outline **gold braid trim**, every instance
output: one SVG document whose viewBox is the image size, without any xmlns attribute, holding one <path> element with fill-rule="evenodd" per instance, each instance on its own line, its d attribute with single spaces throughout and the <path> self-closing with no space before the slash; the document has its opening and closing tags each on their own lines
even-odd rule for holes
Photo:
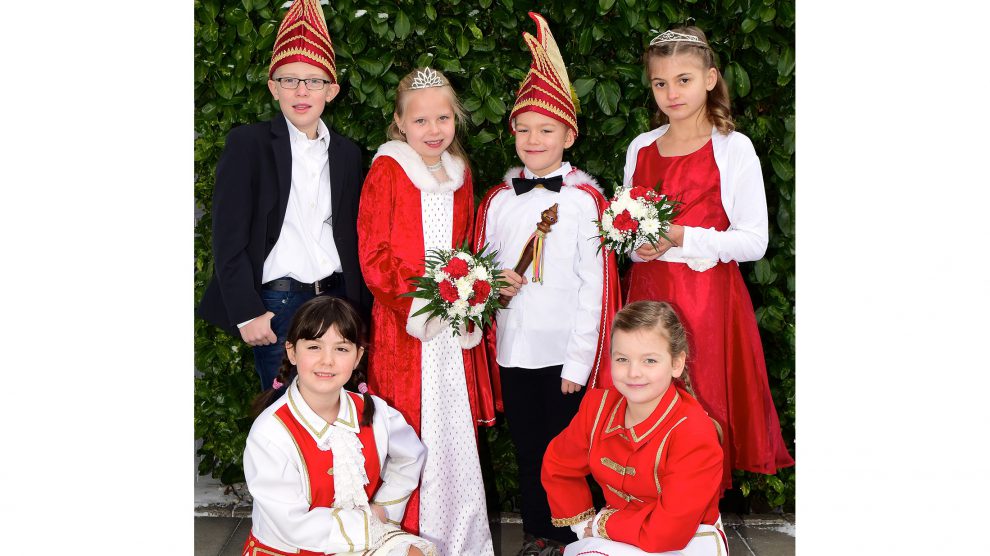
<svg viewBox="0 0 990 556">
<path fill-rule="evenodd" d="M 638 442 L 650 434 L 663 422 L 673 409 L 681 397 L 679 395 L 675 390 L 675 394 L 671 402 L 663 413 L 650 429 L 645 432 L 641 435 L 637 435 L 635 432 L 635 427 L 628 429 L 634 441 Z"/>
<path fill-rule="evenodd" d="M 382 506 L 394 505 L 406 500 L 411 496 L 411 493 L 398 499 L 387 501 L 372 501 L 372 503 Z"/>
<path fill-rule="evenodd" d="M 281 46 L 290 41 L 301 38 L 312 44 L 317 48 L 321 50 L 323 54 L 329 57 L 335 57 L 332 48 L 332 42 L 327 34 L 321 32 L 305 21 L 299 21 L 289 27 L 279 34 L 273 47 L 273 51 L 278 51 Z M 289 33 L 300 26 L 323 39 L 326 40 L 331 50 L 329 52 L 324 46 L 301 34 L 288 35 Z"/>
<path fill-rule="evenodd" d="M 337 83 L 337 75 L 334 63 L 312 51 L 300 48 L 291 48 L 283 51 L 273 57 L 270 68 L 275 66 L 280 61 L 290 56 L 297 55 L 302 55 L 308 58 L 324 65 L 328 69 L 333 82 Z"/>
<path fill-rule="evenodd" d="M 612 492 L 617 496 L 624 500 L 628 503 L 634 500 L 641 503 L 644 501 L 632 495 L 619 490 L 615 488 L 610 485 L 606 485 L 608 489 Z"/>
<path fill-rule="evenodd" d="M 307 37 L 302 35 L 298 35 L 284 42 L 289 43 L 300 39 L 313 48 L 317 55 L 322 55 L 331 62 L 335 67 L 335 55 L 332 50 L 329 52 L 318 43 Z M 272 51 L 279 54 L 282 49 L 280 48 L 276 48 Z"/>
<path fill-rule="evenodd" d="M 654 479 L 658 495 L 661 494 L 661 488 L 658 475 L 658 466 L 663 450 L 665 444 L 670 435 L 676 427 L 687 419 L 687 416 L 681 418 L 678 422 L 674 424 L 664 437 L 661 442 L 656 454 L 654 469 Z"/>
<path fill-rule="evenodd" d="M 531 98 L 516 103 L 513 108 L 512 115 L 516 114 L 522 109 L 528 106 L 535 106 L 546 110 L 561 118 L 564 123 L 569 124 L 577 136 L 577 122 L 573 117 L 559 108 L 540 99 L 535 99 Z"/>
<path fill-rule="evenodd" d="M 597 530 L 597 536 L 607 540 L 611 540 L 607 533 L 606 528 L 606 524 L 608 520 L 612 515 L 618 511 L 617 509 L 606 509 L 602 511 L 602 514 L 598 521 Z"/>
<path fill-rule="evenodd" d="M 636 472 L 635 468 L 631 466 L 627 467 L 621 465 L 607 457 L 603 457 L 600 461 L 606 467 L 624 476 L 635 476 Z"/>
<path fill-rule="evenodd" d="M 554 527 L 568 527 L 588 520 L 589 519 L 594 517 L 596 512 L 593 506 L 576 516 L 568 518 L 552 518 L 551 520 Z"/>
</svg>

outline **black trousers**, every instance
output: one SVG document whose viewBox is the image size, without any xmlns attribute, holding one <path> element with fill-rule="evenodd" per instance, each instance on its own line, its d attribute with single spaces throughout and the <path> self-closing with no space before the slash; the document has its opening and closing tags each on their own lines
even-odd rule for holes
<svg viewBox="0 0 990 556">
<path fill-rule="evenodd" d="M 521 508 L 524 533 L 568 543 L 578 539 L 568 527 L 553 527 L 546 493 L 540 479 L 543 457 L 549 442 L 568 425 L 577 412 L 584 393 L 584 387 L 579 393 L 561 394 L 561 365 L 536 369 L 500 367 L 502 395 L 509 431 L 516 449 L 516 458 L 519 470 L 519 485 L 521 493 Z"/>
</svg>

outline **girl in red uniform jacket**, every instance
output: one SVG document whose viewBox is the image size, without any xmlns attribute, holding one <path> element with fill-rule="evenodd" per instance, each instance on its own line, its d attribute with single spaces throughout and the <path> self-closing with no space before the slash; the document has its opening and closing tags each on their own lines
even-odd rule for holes
<svg viewBox="0 0 990 556">
<path fill-rule="evenodd" d="M 611 341 L 612 390 L 589 390 L 571 424 L 552 441 L 543 460 L 542 481 L 547 493 L 555 526 L 570 526 L 581 540 L 566 546 L 565 556 L 589 554 L 615 556 L 645 556 L 678 551 L 685 555 L 714 555 L 728 552 L 718 509 L 723 456 L 715 424 L 689 392 L 689 380 L 685 368 L 688 346 L 685 330 L 674 310 L 666 302 L 642 301 L 629 304 L 615 315 Z M 608 505 L 596 513 L 585 477 L 590 473 L 601 487 Z"/>
</svg>

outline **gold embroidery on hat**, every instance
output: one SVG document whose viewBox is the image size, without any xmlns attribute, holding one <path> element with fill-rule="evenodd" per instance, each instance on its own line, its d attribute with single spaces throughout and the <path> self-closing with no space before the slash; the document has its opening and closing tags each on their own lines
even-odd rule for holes
<svg viewBox="0 0 990 556">
<path fill-rule="evenodd" d="M 566 123 L 573 127 L 572 131 L 577 129 L 576 120 L 558 107 L 540 99 L 530 98 L 517 103 L 514 108 L 512 114 L 515 115 L 523 108 L 530 106 L 534 106 L 545 109 L 561 118 Z"/>
<path fill-rule="evenodd" d="M 331 77 L 336 83 L 337 79 L 337 75 L 335 69 L 335 65 L 326 59 L 309 50 L 298 48 L 294 48 L 281 51 L 278 55 L 274 56 L 270 65 L 270 68 L 276 65 L 276 63 L 290 56 L 297 55 L 302 55 L 324 65 L 329 71 Z"/>
</svg>

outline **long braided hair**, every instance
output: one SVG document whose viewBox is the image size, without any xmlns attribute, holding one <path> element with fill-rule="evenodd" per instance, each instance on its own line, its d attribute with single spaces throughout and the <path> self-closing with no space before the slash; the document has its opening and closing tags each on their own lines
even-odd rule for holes
<svg viewBox="0 0 990 556">
<path fill-rule="evenodd" d="M 690 354 L 687 333 L 678 315 L 671 305 L 666 302 L 641 300 L 627 304 L 615 315 L 612 329 L 612 333 L 618 330 L 629 332 L 640 330 L 650 330 L 658 332 L 668 341 L 670 357 L 676 357 L 683 354 L 686 360 Z M 693 397 L 697 398 L 691 383 L 689 369 L 685 366 L 680 377 L 672 380 L 677 383 Z M 712 417 L 721 443 L 723 433 L 720 424 Z"/>
<path fill-rule="evenodd" d="M 329 296 L 318 296 L 304 303 L 294 315 L 286 337 L 286 342 L 294 347 L 301 340 L 316 340 L 323 336 L 330 328 L 334 328 L 341 337 L 358 347 L 367 349 L 366 335 L 361 317 L 351 304 L 345 300 Z M 297 374 L 296 368 L 285 353 L 276 378 L 281 387 L 268 389 L 257 397 L 252 405 L 252 412 L 255 417 L 279 398 Z M 349 390 L 357 391 L 360 384 L 366 381 L 366 360 L 364 356 L 352 373 L 350 379 L 344 387 Z M 365 393 L 365 402 L 360 422 L 361 426 L 371 426 L 375 410 L 373 401 Z"/>
</svg>

